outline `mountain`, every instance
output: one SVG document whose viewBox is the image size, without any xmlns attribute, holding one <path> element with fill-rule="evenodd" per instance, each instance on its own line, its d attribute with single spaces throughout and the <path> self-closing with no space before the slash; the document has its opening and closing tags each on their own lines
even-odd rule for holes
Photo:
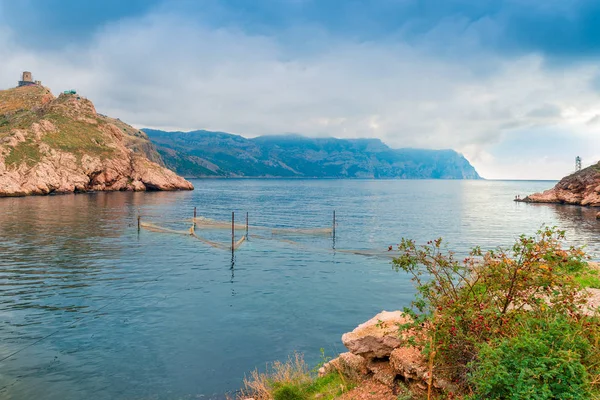
<svg viewBox="0 0 600 400">
<path fill-rule="evenodd" d="M 480 179 L 479 175 L 467 160 L 460 154 L 452 150 L 392 149 L 378 139 L 361 139 L 309 138 L 297 135 L 265 136 L 249 139 L 236 135 L 220 132 L 201 131 L 185 132 L 168 132 L 150 129 L 142 129 L 156 146 L 166 165 L 181 175 L 189 177 L 295 177 L 318 178 L 377 178 L 432 179 Z"/>
<path fill-rule="evenodd" d="M 538 203 L 550 203 L 567 204 L 600 207 L 600 162 L 567 176 L 562 179 L 552 188 L 541 193 L 536 193 L 522 199 L 523 202 Z"/>
<path fill-rule="evenodd" d="M 89 191 L 142 190 L 161 190 L 194 189 L 191 184 L 166 168 L 154 146 L 144 133 L 120 121 L 97 113 L 92 102 L 72 92 L 64 93 L 57 97 L 53 96 L 50 90 L 38 84 L 0 91 L 0 196 L 12 196 Z"/>
</svg>

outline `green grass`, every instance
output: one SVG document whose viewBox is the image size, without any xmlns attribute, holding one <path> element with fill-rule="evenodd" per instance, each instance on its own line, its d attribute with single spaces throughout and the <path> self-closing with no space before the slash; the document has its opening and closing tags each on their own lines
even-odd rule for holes
<svg viewBox="0 0 600 400">
<path fill-rule="evenodd" d="M 105 135 L 99 131 L 97 126 L 85 122 L 77 121 L 60 114 L 49 114 L 44 117 L 54 123 L 58 129 L 56 132 L 47 133 L 42 139 L 45 143 L 54 148 L 80 156 L 86 154 L 102 158 L 109 157 L 114 154 L 114 150 L 108 146 Z"/>
<path fill-rule="evenodd" d="M 31 125 L 39 119 L 36 113 L 32 111 L 28 110 L 21 110 L 16 112 L 7 114 L 0 115 L 0 138 L 4 137 L 10 134 L 12 129 L 27 129 L 31 127 Z"/>
<path fill-rule="evenodd" d="M 355 387 L 356 384 L 336 371 L 321 377 L 316 376 L 315 372 L 311 372 L 305 363 L 302 356 L 296 353 L 284 362 L 277 361 L 269 365 L 266 372 L 253 371 L 249 377 L 244 379 L 244 387 L 237 399 L 252 398 L 259 400 L 332 400 Z"/>
<path fill-rule="evenodd" d="M 5 160 L 5 165 L 17 166 L 23 163 L 29 166 L 33 166 L 34 165 L 41 160 L 41 154 L 38 145 L 34 143 L 30 140 L 19 143 L 18 145 L 11 149 L 11 151 L 8 155 Z"/>
<path fill-rule="evenodd" d="M 311 400 L 315 399 L 324 400 L 332 400 L 355 387 L 355 384 L 349 382 L 338 373 L 331 373 L 324 376 L 315 378 L 310 383 L 284 383 L 282 384 L 274 383 L 273 398 L 276 400 Z"/>
<path fill-rule="evenodd" d="M 597 270 L 588 268 L 575 275 L 575 280 L 584 288 L 589 288 L 600 289 L 600 272 Z"/>
<path fill-rule="evenodd" d="M 331 374 L 316 378 L 305 390 L 305 392 L 312 400 L 317 398 L 326 400 L 333 399 L 350 390 L 356 386 L 355 384 L 345 379 L 338 373 L 329 373 Z"/>
</svg>

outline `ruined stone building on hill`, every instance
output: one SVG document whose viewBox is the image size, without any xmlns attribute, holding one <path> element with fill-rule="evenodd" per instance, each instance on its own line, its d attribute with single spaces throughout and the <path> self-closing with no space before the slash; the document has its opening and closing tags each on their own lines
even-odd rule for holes
<svg viewBox="0 0 600 400">
<path fill-rule="evenodd" d="M 34 81 L 32 75 L 32 73 L 28 71 L 23 71 L 21 79 L 22 80 L 18 81 L 18 87 L 27 86 L 41 85 L 41 81 Z"/>
</svg>

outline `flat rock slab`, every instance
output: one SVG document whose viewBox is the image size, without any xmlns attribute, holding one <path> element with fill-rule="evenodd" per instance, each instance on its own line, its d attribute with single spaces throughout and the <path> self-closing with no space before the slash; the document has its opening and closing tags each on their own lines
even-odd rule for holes
<svg viewBox="0 0 600 400">
<path fill-rule="evenodd" d="M 345 333 L 342 337 L 342 342 L 353 354 L 362 356 L 368 359 L 389 357 L 393 350 L 402 345 L 402 339 L 399 333 L 399 325 L 409 323 L 412 319 L 400 311 L 383 311 L 374 317 L 360 325 L 351 332 Z"/>
</svg>

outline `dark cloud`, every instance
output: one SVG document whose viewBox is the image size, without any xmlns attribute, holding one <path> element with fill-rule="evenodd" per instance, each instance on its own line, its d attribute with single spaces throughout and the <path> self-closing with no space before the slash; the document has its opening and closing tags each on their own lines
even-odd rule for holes
<svg viewBox="0 0 600 400">
<path fill-rule="evenodd" d="M 163 0 L 16 0 L 0 0 L 0 22 L 9 27 L 15 34 L 14 40 L 37 50 L 67 46 L 80 43 L 90 39 L 97 30 L 108 22 L 126 17 L 137 16 L 146 12 Z"/>
<path fill-rule="evenodd" d="M 5 20 L 16 33 L 19 40 L 31 46 L 58 46 L 89 39 L 91 34 L 106 23 L 128 17 L 137 16 L 158 8 L 165 13 L 183 13 L 206 25 L 214 27 L 235 28 L 250 34 L 287 37 L 282 31 L 287 32 L 298 26 L 324 31 L 331 35 L 360 41 L 381 40 L 398 40 L 417 45 L 425 40 L 437 51 L 461 54 L 481 48 L 500 53 L 519 53 L 540 52 L 549 58 L 566 59 L 597 57 L 600 53 L 600 2 L 596 0 L 476 0 L 327 0 L 202 0 L 96 0 L 0 0 L 0 9 L 5 15 Z"/>
</svg>

